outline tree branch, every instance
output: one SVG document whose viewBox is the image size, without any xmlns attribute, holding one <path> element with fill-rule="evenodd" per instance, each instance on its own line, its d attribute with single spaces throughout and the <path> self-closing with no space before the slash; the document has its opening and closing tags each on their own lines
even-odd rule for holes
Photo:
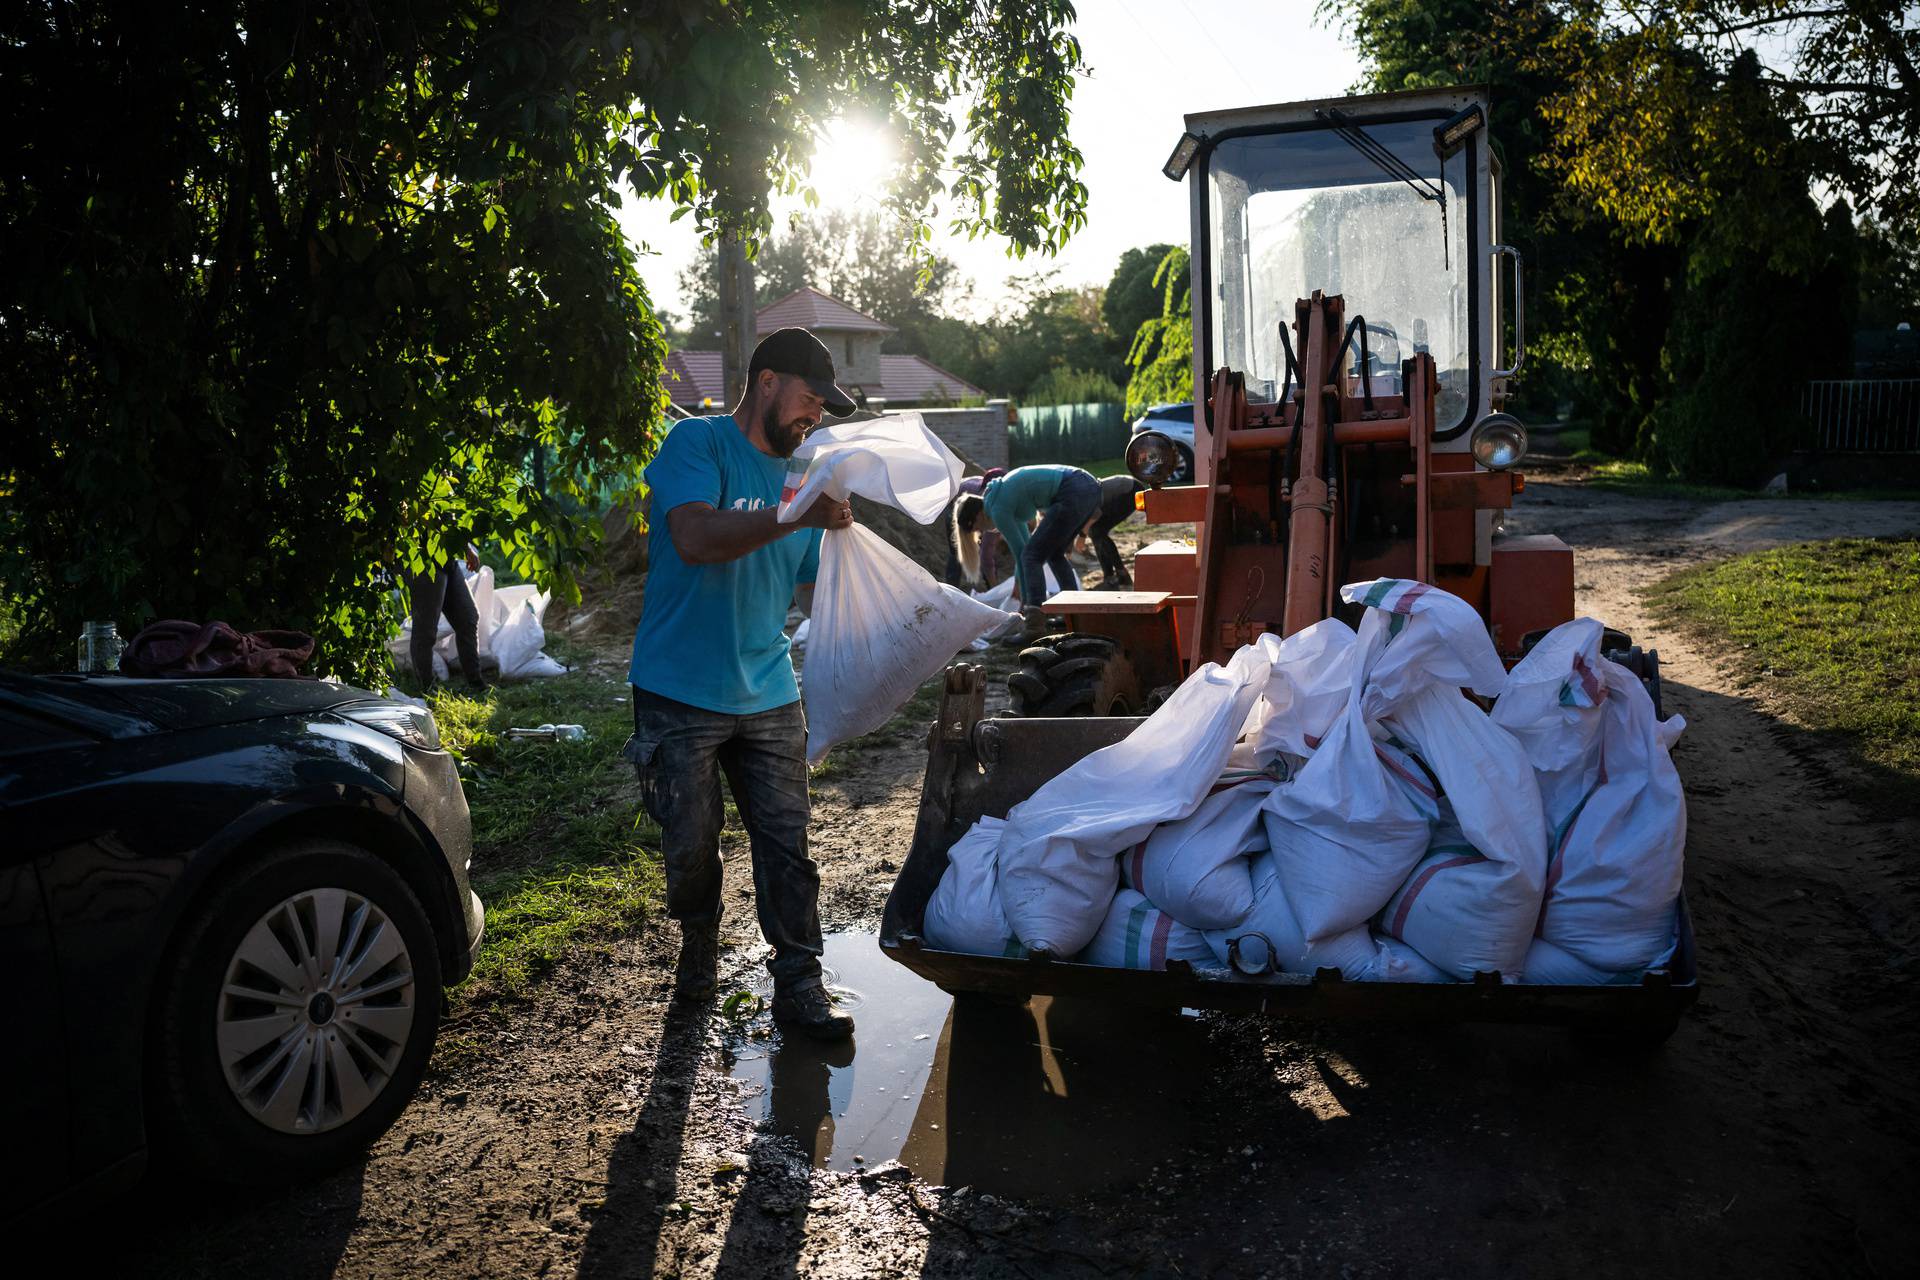
<svg viewBox="0 0 1920 1280">
<path fill-rule="evenodd" d="M 1835 17 L 1847 16 L 1848 11 L 1843 7 L 1777 15 L 1735 23 L 1715 22 L 1720 34 L 1729 35 L 1737 32 L 1770 26 Z"/>
<path fill-rule="evenodd" d="M 1901 71 L 1902 95 L 1916 106 L 1920 106 L 1920 75 L 1904 44 L 1903 32 L 1895 32 L 1888 19 L 1886 7 L 1877 0 L 1851 0 L 1847 7 L 1852 14 L 1859 19 L 1873 37 L 1876 49 Z"/>
</svg>

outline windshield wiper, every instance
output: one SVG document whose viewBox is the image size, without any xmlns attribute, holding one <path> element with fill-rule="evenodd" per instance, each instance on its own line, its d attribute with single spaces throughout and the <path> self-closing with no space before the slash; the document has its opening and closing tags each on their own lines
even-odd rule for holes
<svg viewBox="0 0 1920 1280">
<path fill-rule="evenodd" d="M 1406 184 L 1424 199 L 1437 202 L 1442 218 L 1443 240 L 1443 269 L 1450 270 L 1450 243 L 1445 191 L 1439 183 L 1425 179 L 1396 154 L 1366 132 L 1345 113 L 1336 108 L 1316 108 L 1315 115 L 1330 126 L 1333 132 L 1388 176 Z"/>
</svg>

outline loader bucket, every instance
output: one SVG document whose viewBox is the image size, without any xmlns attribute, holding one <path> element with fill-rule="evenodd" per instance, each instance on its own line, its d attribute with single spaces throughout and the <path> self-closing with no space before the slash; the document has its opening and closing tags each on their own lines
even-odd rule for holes
<svg viewBox="0 0 1920 1280">
<path fill-rule="evenodd" d="M 879 944 L 886 955 L 952 994 L 973 993 L 1016 1002 L 1035 995 L 1083 996 L 1171 1008 L 1209 1008 L 1303 1018 L 1368 1018 L 1404 1021 L 1483 1021 L 1563 1024 L 1627 1043 L 1655 1044 L 1664 1039 L 1697 993 L 1693 932 L 1683 896 L 1678 906 L 1678 945 L 1669 964 L 1647 972 L 1637 984 L 1594 986 L 1517 985 L 1485 973 L 1472 982 L 1425 984 L 1346 981 L 1337 971 L 1259 978 L 1170 960 L 1165 971 L 1117 969 L 1052 958 L 981 956 L 937 949 L 924 938 L 924 910 L 947 866 L 947 850 L 982 816 L 999 817 L 1084 756 L 1123 739 L 1145 721 L 1132 717 L 984 718 L 985 673 L 977 664 L 957 663 L 948 668 L 940 714 L 930 733 L 928 769 L 912 845 L 885 906 Z"/>
</svg>

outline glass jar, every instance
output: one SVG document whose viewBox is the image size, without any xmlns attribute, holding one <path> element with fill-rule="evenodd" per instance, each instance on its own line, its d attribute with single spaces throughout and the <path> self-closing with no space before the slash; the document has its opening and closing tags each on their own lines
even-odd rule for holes
<svg viewBox="0 0 1920 1280">
<path fill-rule="evenodd" d="M 118 671 L 124 643 L 118 635 L 116 624 L 111 621 L 89 621 L 84 623 L 77 647 L 77 670 L 83 673 L 109 673 Z"/>
</svg>

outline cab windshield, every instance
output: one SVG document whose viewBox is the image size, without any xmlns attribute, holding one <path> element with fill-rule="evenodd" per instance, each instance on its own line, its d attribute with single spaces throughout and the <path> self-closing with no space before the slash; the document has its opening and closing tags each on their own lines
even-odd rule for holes
<svg viewBox="0 0 1920 1280">
<path fill-rule="evenodd" d="M 1421 350 L 1432 353 L 1440 382 L 1435 423 L 1442 431 L 1458 424 L 1470 410 L 1473 364 L 1469 285 L 1473 260 L 1467 218 L 1471 145 L 1442 162 L 1433 149 L 1433 119 L 1392 123 L 1360 123 L 1362 130 L 1421 176 L 1442 198 L 1432 199 L 1383 169 L 1329 128 L 1227 138 L 1212 149 L 1207 179 L 1210 283 L 1212 287 L 1210 368 L 1229 367 L 1245 374 L 1249 399 L 1273 402 L 1286 374 L 1278 327 L 1292 322 L 1294 303 L 1316 290 L 1344 296 L 1347 317 L 1366 316 L 1375 392 L 1399 393 L 1399 363 Z M 1357 340 L 1348 370 L 1359 373 Z"/>
</svg>

